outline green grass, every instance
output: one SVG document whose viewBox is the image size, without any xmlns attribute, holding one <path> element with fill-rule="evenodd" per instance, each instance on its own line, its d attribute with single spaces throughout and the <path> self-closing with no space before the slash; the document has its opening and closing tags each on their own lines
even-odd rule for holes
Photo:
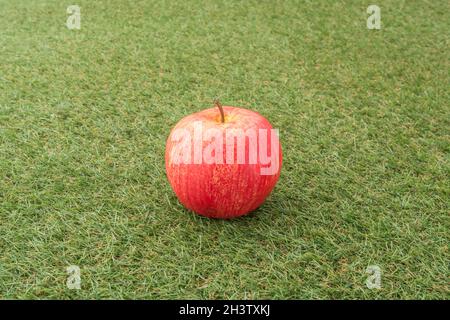
<svg viewBox="0 0 450 320">
<path fill-rule="evenodd" d="M 449 299 L 450 102 L 449 85 L 450 4 L 446 1 L 304 1 L 212 1 L 50 1 L 0 0 L 0 298 L 128 298 L 171 299 L 175 298 L 374 299 Z M 231 221 L 207 220 L 187 211 L 178 203 L 166 179 L 164 165 L 165 140 L 171 128 L 182 117 L 210 106 L 217 95 L 224 104 L 245 107 L 262 113 L 279 129 L 284 153 L 284 164 L 280 181 L 266 203 L 251 215 Z M 382 30 L 368 30 L 366 7 L 373 3 L 381 7 Z M 365 286 L 368 265 L 379 265 L 382 272 L 382 289 L 369 289 Z M 81 290 L 66 289 L 66 266 L 77 265 L 81 267 Z M 81 30 L 68 30 L 66 7 L 71 4 L 81 5 Z"/>
</svg>

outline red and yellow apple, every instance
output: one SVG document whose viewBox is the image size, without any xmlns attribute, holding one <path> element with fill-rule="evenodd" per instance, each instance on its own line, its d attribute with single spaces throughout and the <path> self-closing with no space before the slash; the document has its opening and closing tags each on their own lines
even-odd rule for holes
<svg viewBox="0 0 450 320">
<path fill-rule="evenodd" d="M 246 109 L 228 106 L 222 106 L 216 100 L 216 107 L 187 116 L 178 122 L 172 130 L 167 140 L 165 157 L 167 177 L 171 186 L 179 200 L 185 207 L 201 215 L 213 218 L 232 218 L 244 215 L 258 208 L 272 191 L 279 177 L 282 163 L 282 153 L 277 130 L 273 129 L 268 120 L 258 113 Z"/>
</svg>

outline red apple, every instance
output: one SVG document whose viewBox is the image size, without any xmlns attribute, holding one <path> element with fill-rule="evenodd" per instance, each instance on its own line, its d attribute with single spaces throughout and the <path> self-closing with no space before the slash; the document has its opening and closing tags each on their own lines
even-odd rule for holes
<svg viewBox="0 0 450 320">
<path fill-rule="evenodd" d="M 277 130 L 273 129 L 268 120 L 258 113 L 246 109 L 228 106 L 222 106 L 216 100 L 216 107 L 192 114 L 180 120 L 172 130 L 167 140 L 165 158 L 167 176 L 171 186 L 181 203 L 187 208 L 201 215 L 213 218 L 232 218 L 247 214 L 261 205 L 277 183 L 280 173 L 282 161 L 282 154 Z"/>
</svg>

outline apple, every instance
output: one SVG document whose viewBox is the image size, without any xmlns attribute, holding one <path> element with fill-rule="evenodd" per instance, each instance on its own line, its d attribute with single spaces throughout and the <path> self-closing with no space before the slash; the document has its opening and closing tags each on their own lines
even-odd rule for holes
<svg viewBox="0 0 450 320">
<path fill-rule="evenodd" d="M 228 219 L 244 215 L 258 208 L 272 191 L 279 179 L 282 161 L 282 154 L 278 131 L 272 127 L 268 120 L 258 113 L 247 109 L 229 106 L 223 106 L 215 100 L 215 107 L 189 115 L 179 121 L 172 130 L 167 140 L 165 156 L 166 173 L 169 182 L 178 199 L 186 208 L 206 217 Z"/>
</svg>

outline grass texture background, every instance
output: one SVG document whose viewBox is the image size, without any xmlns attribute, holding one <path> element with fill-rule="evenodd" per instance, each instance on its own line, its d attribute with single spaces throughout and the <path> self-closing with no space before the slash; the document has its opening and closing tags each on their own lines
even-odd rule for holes
<svg viewBox="0 0 450 320">
<path fill-rule="evenodd" d="M 260 0 L 118 1 L 0 0 L 0 298 L 101 298 L 170 299 L 191 298 L 356 299 L 435 299 L 449 298 L 449 259 L 450 137 L 449 52 L 450 6 L 449 1 L 276 1 Z M 166 179 L 164 165 L 165 140 L 172 126 L 188 114 L 210 107 L 218 95 L 223 104 L 240 106 L 260 112 L 279 130 L 284 152 L 284 165 L 279 183 L 266 203 L 251 215 L 231 221 L 207 220 L 185 210 L 177 201 Z M 378 265 L 382 272 L 382 288 L 374 291 L 365 286 L 368 265 Z M 367 8 L 371 3 L 380 6 L 382 30 L 367 30 Z M 81 30 L 69 30 L 66 26 L 68 5 L 81 6 Z M 77 265 L 81 268 L 81 290 L 68 290 L 66 266 Z"/>
</svg>

